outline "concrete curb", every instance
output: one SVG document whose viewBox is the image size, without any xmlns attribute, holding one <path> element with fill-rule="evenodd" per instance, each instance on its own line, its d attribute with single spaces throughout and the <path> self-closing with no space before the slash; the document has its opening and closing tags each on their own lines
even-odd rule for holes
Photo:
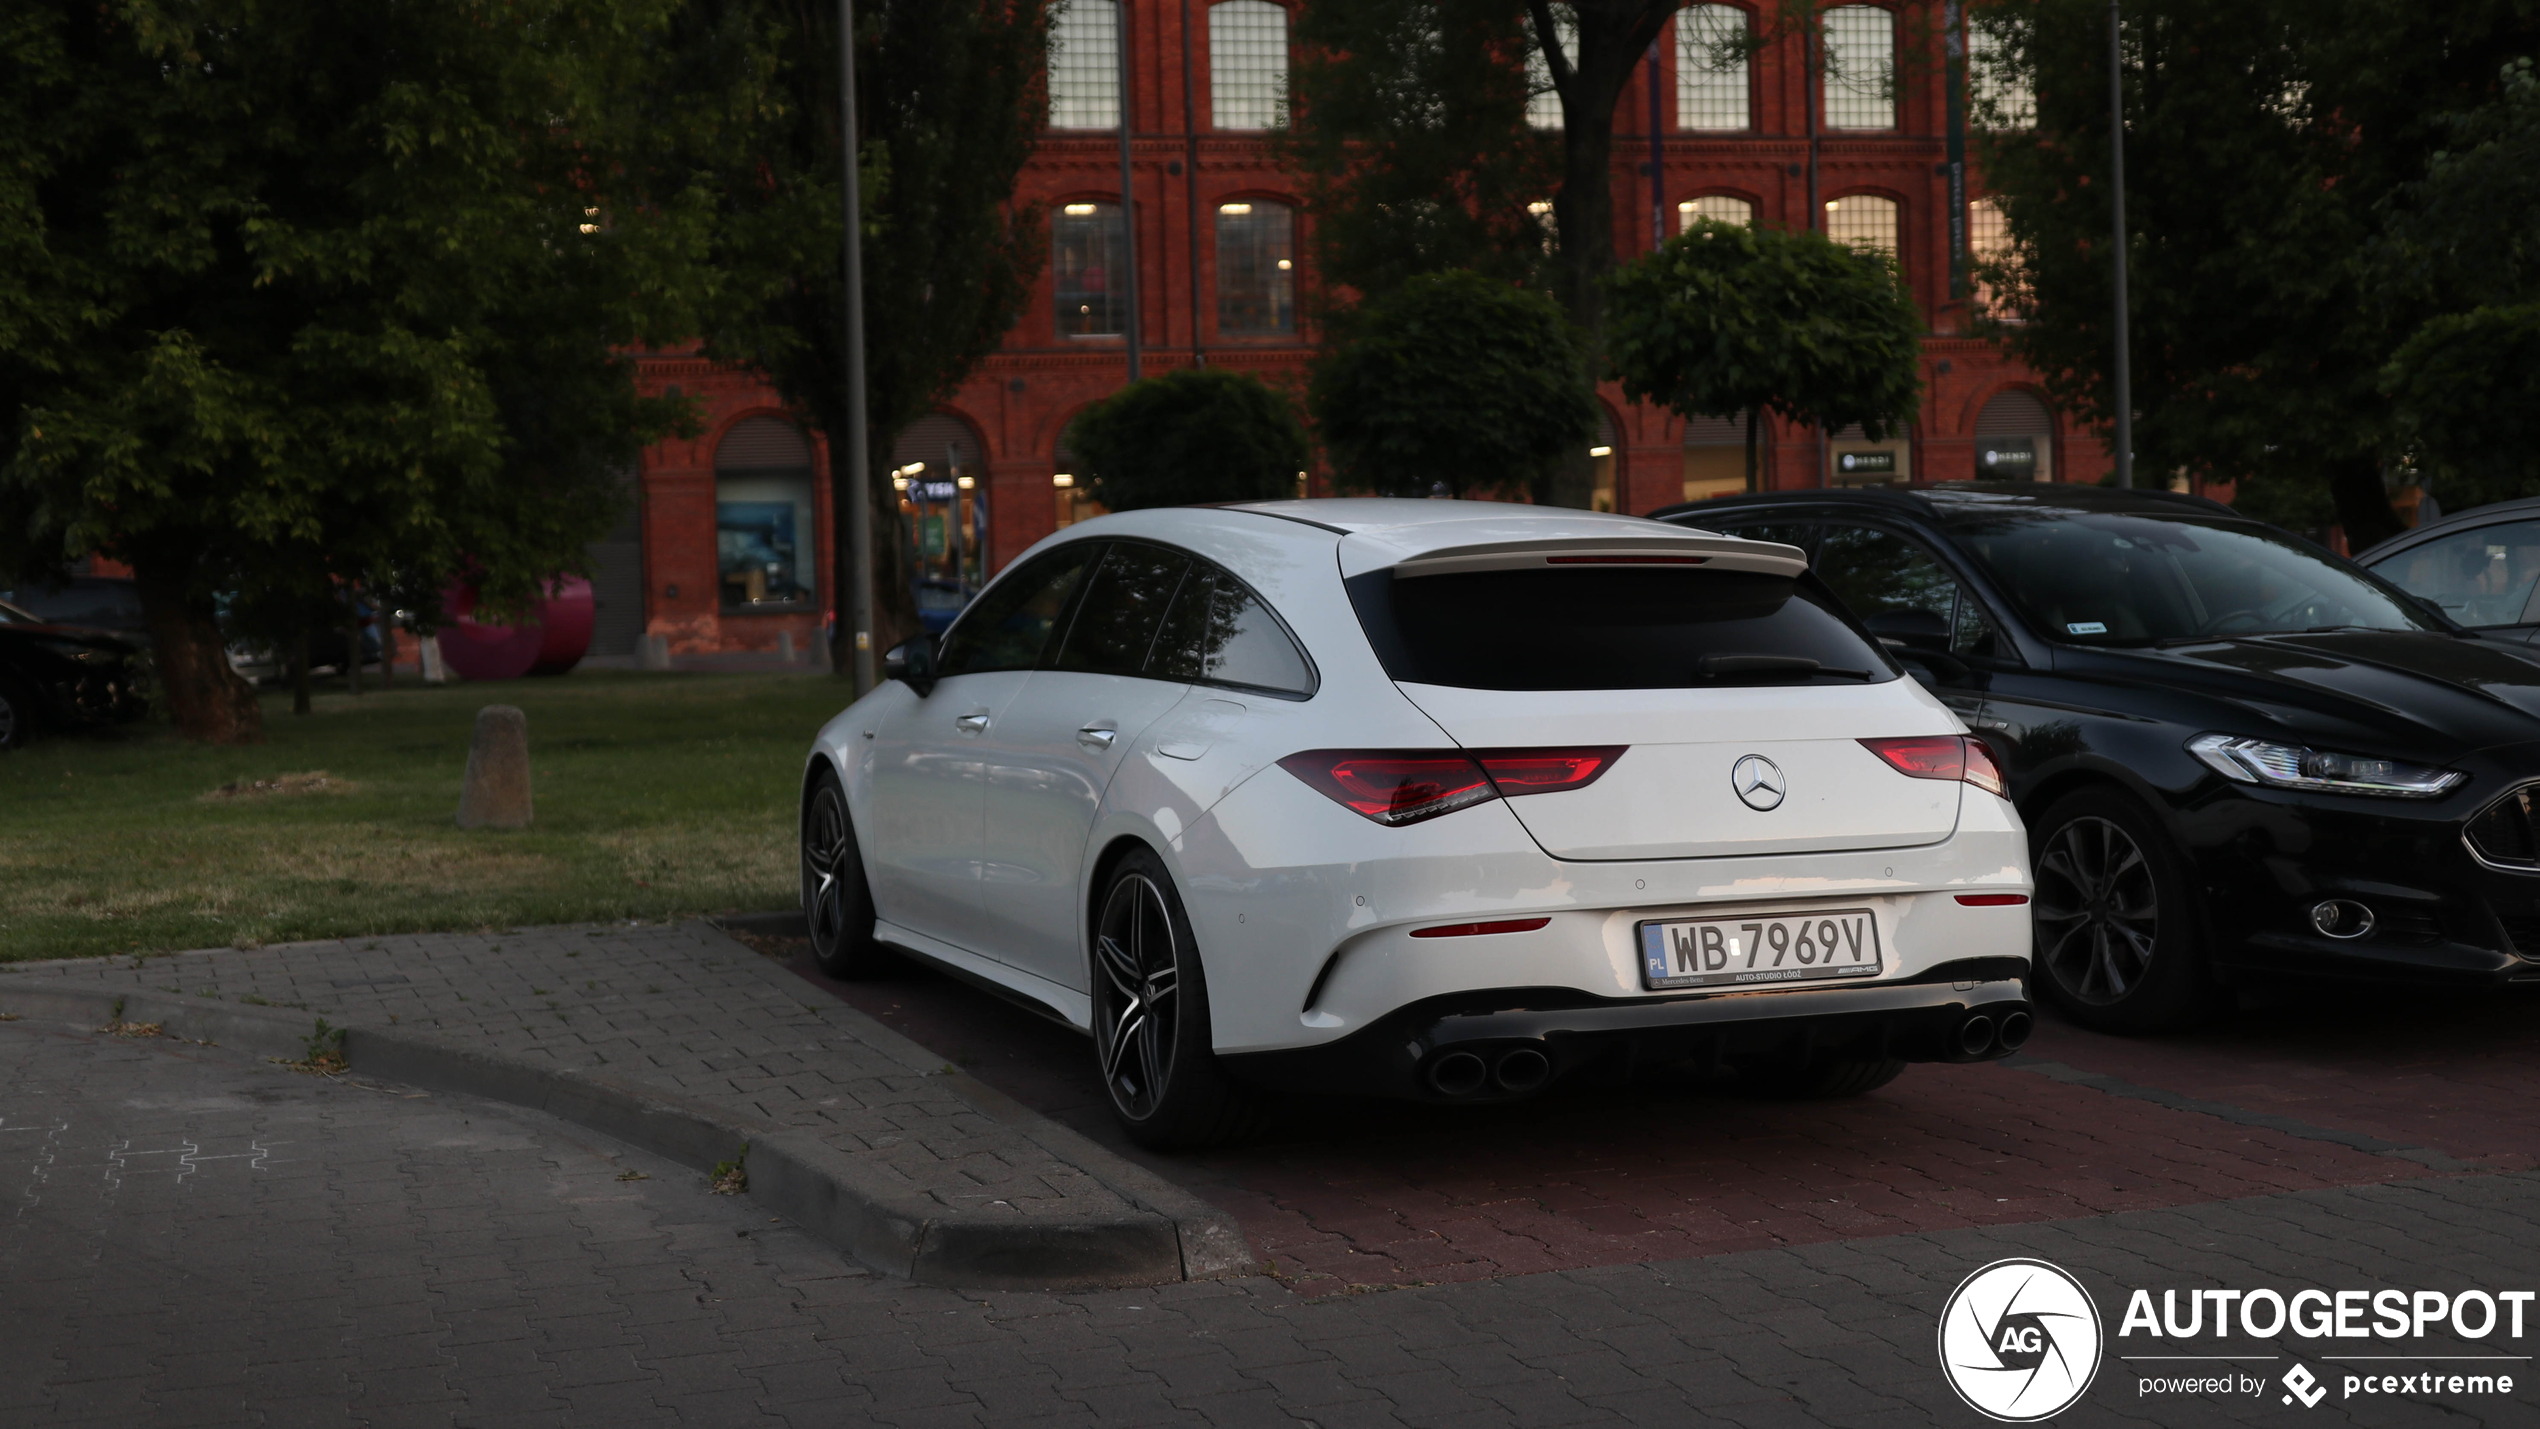
<svg viewBox="0 0 2540 1429">
<path fill-rule="evenodd" d="M 916 1044 L 840 1003 L 822 1013 L 917 1074 L 947 1077 L 955 1095 L 1120 1195 L 1134 1210 L 1116 1217 L 1059 1221 L 960 1215 L 890 1184 L 810 1134 L 606 1076 L 448 1044 L 404 1028 L 345 1026 L 342 1051 L 359 1072 L 436 1090 L 480 1096 L 557 1115 L 701 1171 L 746 1152 L 749 1195 L 873 1267 L 922 1283 L 973 1289 L 1084 1289 L 1149 1285 L 1250 1270 L 1254 1260 L 1232 1218 L 1180 1188 L 962 1074 Z M 10 982 L 0 984 L 0 1010 L 95 1031 L 111 1020 L 160 1024 L 168 1034 L 272 1057 L 306 1057 L 320 1018 L 315 1014 L 246 1008 L 182 997 Z M 733 942 L 731 955 L 764 976 L 794 979 L 755 951 Z"/>
</svg>

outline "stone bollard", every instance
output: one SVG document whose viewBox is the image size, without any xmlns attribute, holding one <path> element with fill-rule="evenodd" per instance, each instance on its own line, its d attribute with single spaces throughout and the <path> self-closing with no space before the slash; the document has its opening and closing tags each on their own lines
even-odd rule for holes
<svg viewBox="0 0 2540 1429">
<path fill-rule="evenodd" d="M 532 799 L 525 716 L 517 707 L 494 705 L 479 710 L 456 823 L 463 828 L 523 828 L 532 822 Z"/>
<path fill-rule="evenodd" d="M 789 630 L 779 630 L 777 654 L 780 661 L 789 665 L 795 662 L 797 655 L 794 634 Z"/>
<path fill-rule="evenodd" d="M 643 635 L 640 646 L 641 668 L 647 671 L 667 671 L 671 669 L 671 655 L 667 635 L 658 633 Z"/>
</svg>

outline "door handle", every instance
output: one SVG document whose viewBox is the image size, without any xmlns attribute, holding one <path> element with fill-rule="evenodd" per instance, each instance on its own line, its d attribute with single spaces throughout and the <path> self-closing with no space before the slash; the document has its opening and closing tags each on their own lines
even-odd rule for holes
<svg viewBox="0 0 2540 1429">
<path fill-rule="evenodd" d="M 984 711 L 957 716 L 955 720 L 956 727 L 964 734 L 975 735 L 982 733 L 990 726 L 990 715 Z"/>
<path fill-rule="evenodd" d="M 1082 746 L 1094 751 L 1106 751 L 1111 748 L 1117 736 L 1116 728 L 1093 725 L 1088 725 L 1077 731 L 1077 741 Z"/>
</svg>

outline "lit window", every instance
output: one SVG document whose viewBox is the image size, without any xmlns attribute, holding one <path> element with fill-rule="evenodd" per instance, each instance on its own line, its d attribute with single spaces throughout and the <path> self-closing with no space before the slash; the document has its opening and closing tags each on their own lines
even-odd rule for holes
<svg viewBox="0 0 2540 1429">
<path fill-rule="evenodd" d="M 1852 4 L 1825 12 L 1823 50 L 1825 123 L 1829 129 L 1891 129 L 1896 127 L 1894 84 L 1894 14 L 1883 8 Z"/>
<path fill-rule="evenodd" d="M 1985 23 L 1971 23 L 1967 39 L 1968 96 L 1971 122 L 1981 127 L 2005 130 L 2033 129 L 2036 123 L 2034 91 L 2027 77 L 2018 72 L 2002 35 Z"/>
<path fill-rule="evenodd" d="M 1217 222 L 1218 327 L 1224 334 L 1286 334 L 1295 331 L 1293 251 L 1294 211 L 1285 204 L 1269 202 L 1221 204 Z"/>
<path fill-rule="evenodd" d="M 1748 200 L 1725 194 L 1702 195 L 1677 205 L 1680 231 L 1698 220 L 1707 220 L 1753 227 L 1753 206 Z"/>
<path fill-rule="evenodd" d="M 1227 0 L 1210 8 L 1210 83 L 1213 126 L 1221 130 L 1264 130 L 1282 125 L 1287 95 L 1287 11 L 1268 0 Z"/>
<path fill-rule="evenodd" d="M 778 417 L 752 417 L 736 424 L 717 445 L 715 502 L 719 601 L 725 609 L 741 610 L 803 604 L 814 599 L 815 553 L 810 446 L 796 426 Z"/>
<path fill-rule="evenodd" d="M 2027 286 L 2018 270 L 2017 252 L 2001 206 L 1991 199 L 1977 199 L 1969 203 L 1967 228 L 1970 266 L 1974 273 L 1970 299 L 1976 312 L 1997 322 L 2021 322 Z M 1987 268 L 1995 271 L 1988 279 Z"/>
<path fill-rule="evenodd" d="M 1049 33 L 1048 85 L 1052 128 L 1113 129 L 1120 124 L 1118 78 L 1118 13 L 1114 0 L 1070 0 L 1052 16 Z"/>
<path fill-rule="evenodd" d="M 1120 207 L 1110 203 L 1069 203 L 1051 223 L 1055 315 L 1058 333 L 1065 336 L 1120 335 L 1125 329 L 1126 307 L 1121 279 L 1126 242 Z"/>
<path fill-rule="evenodd" d="M 1677 120 L 1680 130 L 1732 131 L 1750 128 L 1748 25 L 1746 11 L 1725 3 L 1689 5 L 1677 15 Z"/>
<path fill-rule="evenodd" d="M 1880 253 L 1893 260 L 1899 257 L 1899 211 L 1895 200 L 1873 195 L 1849 195 L 1826 203 L 1826 233 L 1829 238 L 1860 250 Z"/>
<path fill-rule="evenodd" d="M 1550 68 L 1541 45 L 1533 42 L 1531 24 L 1528 57 L 1529 98 L 1526 121 L 1535 128 L 1557 130 L 1563 127 L 1563 112 L 1560 98 L 1554 87 Z M 1553 5 L 1555 37 L 1566 60 L 1575 66 L 1578 53 L 1576 16 L 1571 6 Z"/>
</svg>

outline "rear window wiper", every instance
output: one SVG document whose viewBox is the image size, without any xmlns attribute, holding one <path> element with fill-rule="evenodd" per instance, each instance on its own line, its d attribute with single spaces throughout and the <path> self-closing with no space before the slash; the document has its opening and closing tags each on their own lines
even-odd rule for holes
<svg viewBox="0 0 2540 1429">
<path fill-rule="evenodd" d="M 1698 665 L 1701 674 L 1707 678 L 1751 674 L 1798 674 L 1835 676 L 1866 680 L 1873 678 L 1872 671 L 1831 668 L 1810 657 L 1773 654 L 1710 654 L 1700 658 Z"/>
</svg>

